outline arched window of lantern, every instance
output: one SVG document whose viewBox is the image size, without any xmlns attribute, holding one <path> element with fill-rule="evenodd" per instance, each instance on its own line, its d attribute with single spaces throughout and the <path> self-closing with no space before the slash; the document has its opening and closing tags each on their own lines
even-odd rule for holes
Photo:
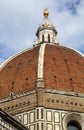
<svg viewBox="0 0 84 130">
<path fill-rule="evenodd" d="M 44 42 L 44 35 L 42 35 L 42 42 Z"/>
<path fill-rule="evenodd" d="M 50 44 L 50 34 L 48 34 L 48 41 Z"/>
</svg>

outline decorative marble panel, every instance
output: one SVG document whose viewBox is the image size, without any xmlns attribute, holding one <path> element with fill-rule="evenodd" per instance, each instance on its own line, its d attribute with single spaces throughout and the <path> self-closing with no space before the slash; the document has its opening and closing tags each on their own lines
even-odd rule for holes
<svg viewBox="0 0 84 130">
<path fill-rule="evenodd" d="M 66 113 L 61 113 L 62 119 L 64 117 Z"/>
<path fill-rule="evenodd" d="M 52 120 L 52 111 L 47 111 L 46 114 L 46 120 L 49 122 L 53 121 Z"/>
<path fill-rule="evenodd" d="M 60 130 L 60 126 L 59 125 L 55 125 L 55 129 L 53 130 Z"/>
<path fill-rule="evenodd" d="M 23 121 L 24 125 L 28 124 L 28 114 L 26 113 L 27 114 L 23 114 Z"/>
<path fill-rule="evenodd" d="M 22 115 L 18 115 L 17 118 L 19 118 L 19 119 L 22 123 Z"/>
<path fill-rule="evenodd" d="M 30 124 L 31 123 L 35 122 L 35 112 L 30 112 L 29 117 Z"/>
<path fill-rule="evenodd" d="M 47 130 L 53 130 L 52 124 L 47 124 Z"/>
<path fill-rule="evenodd" d="M 54 121 L 56 122 L 60 122 L 60 113 L 58 112 L 54 112 Z"/>
<path fill-rule="evenodd" d="M 30 125 L 29 128 L 29 130 L 35 130 L 35 125 Z"/>
</svg>

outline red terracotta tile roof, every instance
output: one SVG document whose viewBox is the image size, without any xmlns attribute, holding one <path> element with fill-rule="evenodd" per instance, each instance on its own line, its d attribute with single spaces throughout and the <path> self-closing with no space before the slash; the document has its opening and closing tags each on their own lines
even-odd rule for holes
<svg viewBox="0 0 84 130">
<path fill-rule="evenodd" d="M 29 50 L 25 52 L 20 55 L 17 55 L 15 58 L 8 62 L 0 72 L 0 98 L 4 98 L 9 96 L 10 92 L 14 92 L 14 94 L 18 94 L 35 89 L 36 85 L 37 73 L 36 69 L 37 70 L 38 57 L 38 53 L 39 47 L 37 47 L 31 50 Z"/>
<path fill-rule="evenodd" d="M 44 84 L 45 88 L 52 89 L 65 90 L 69 91 L 84 92 L 84 57 L 75 51 L 66 47 L 61 46 L 57 46 L 49 45 L 47 44 L 45 49 L 44 58 L 44 68 L 43 72 L 44 74 L 43 76 L 44 80 Z M 36 87 L 37 76 L 38 64 L 39 46 L 35 47 L 30 50 L 24 52 L 18 55 L 9 61 L 8 62 L 0 71 L 0 100 L 9 96 L 10 92 L 14 92 L 15 95 L 18 94 L 32 90 L 34 90 Z"/>
<path fill-rule="evenodd" d="M 45 50 L 44 67 L 44 78 L 45 88 L 50 88 L 64 90 L 75 91 L 80 92 L 84 92 L 84 56 L 83 58 L 80 54 L 73 50 L 62 46 L 51 46 L 47 45 Z"/>
</svg>

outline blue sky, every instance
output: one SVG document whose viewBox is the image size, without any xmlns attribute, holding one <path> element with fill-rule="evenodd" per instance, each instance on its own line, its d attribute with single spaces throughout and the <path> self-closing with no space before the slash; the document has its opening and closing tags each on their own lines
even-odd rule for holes
<svg viewBox="0 0 84 130">
<path fill-rule="evenodd" d="M 28 48 L 31 48 L 34 44 L 34 40 L 35 42 L 36 38 L 35 34 L 40 23 L 42 23 L 43 19 L 43 11 L 46 7 L 49 11 L 49 18 L 50 20 L 56 28 L 56 29 L 58 32 L 58 42 L 65 46 L 67 46 L 76 49 L 84 54 L 84 0 L 41 0 L 43 1 L 37 0 L 0 0 L 0 64 L 4 62 L 7 58 L 18 52 Z"/>
</svg>

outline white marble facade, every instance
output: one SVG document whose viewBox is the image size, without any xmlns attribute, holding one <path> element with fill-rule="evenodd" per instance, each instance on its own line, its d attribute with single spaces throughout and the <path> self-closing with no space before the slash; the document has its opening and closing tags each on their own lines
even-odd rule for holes
<svg viewBox="0 0 84 130">
<path fill-rule="evenodd" d="M 50 109 L 46 109 L 42 107 L 39 107 L 34 110 L 28 111 L 27 111 L 23 113 L 18 114 L 16 115 L 27 128 L 29 128 L 29 130 L 63 130 L 63 121 L 64 117 L 68 115 L 68 114 L 72 112 L 67 111 L 55 110 Z M 84 116 L 83 112 L 81 115 L 82 116 Z"/>
</svg>

